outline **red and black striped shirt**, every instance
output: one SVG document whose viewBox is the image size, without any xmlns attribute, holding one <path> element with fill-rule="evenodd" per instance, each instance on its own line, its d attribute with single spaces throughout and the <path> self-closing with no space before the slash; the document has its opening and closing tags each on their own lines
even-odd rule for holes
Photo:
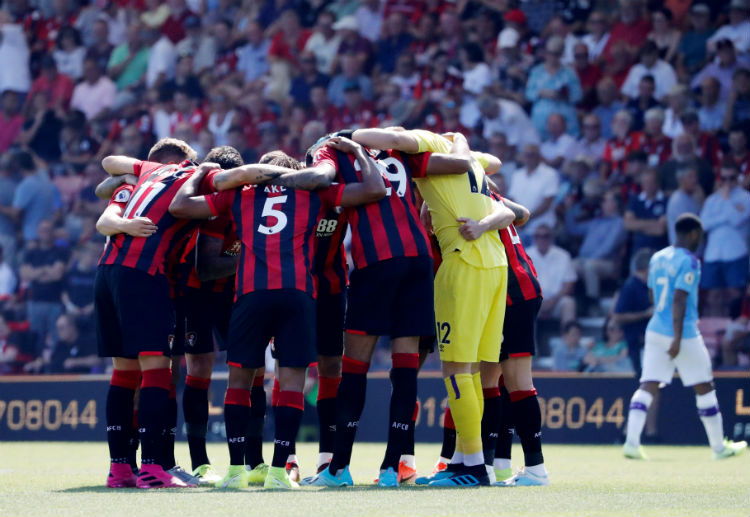
<svg viewBox="0 0 750 517">
<path fill-rule="evenodd" d="M 185 244 L 196 227 L 196 222 L 186 219 L 176 218 L 169 213 L 168 208 L 178 190 L 195 171 L 195 165 L 188 161 L 178 164 L 165 165 L 156 163 L 138 161 L 134 167 L 134 173 L 139 179 L 124 205 L 123 218 L 147 217 L 158 227 L 158 231 L 149 237 L 135 237 L 125 234 L 118 234 L 109 238 L 98 265 L 119 265 L 140 270 L 152 275 L 165 275 L 167 271 L 167 261 L 172 259 L 175 251 Z M 132 191 L 124 186 L 117 189 L 113 195 L 112 202 L 118 202 L 118 195 L 122 201 L 125 192 Z"/>
<path fill-rule="evenodd" d="M 526 253 L 521 240 L 513 224 L 499 231 L 500 238 L 505 248 L 508 264 L 508 275 L 507 304 L 509 305 L 542 297 L 542 292 L 533 263 Z M 491 191 L 491 197 L 498 201 L 502 201 L 502 197 Z"/>
<path fill-rule="evenodd" d="M 375 203 L 346 208 L 345 212 L 352 229 L 352 241 L 351 252 L 355 267 L 360 269 L 381 261 L 399 257 L 431 256 L 429 240 L 426 232 L 420 220 L 412 186 L 412 178 L 424 177 L 430 153 L 409 154 L 398 151 L 388 150 L 372 154 L 382 175 L 388 192 L 384 198 Z M 325 162 L 335 167 L 337 172 L 337 180 L 345 184 L 363 181 L 355 157 L 323 145 L 314 155 L 314 165 Z"/>
<path fill-rule="evenodd" d="M 345 186 L 339 184 L 317 191 L 305 191 L 276 186 L 253 186 L 214 193 L 205 197 L 214 215 L 230 212 L 242 244 L 236 282 L 236 296 L 260 290 L 287 289 L 296 289 L 316 296 L 315 283 L 312 274 L 315 232 L 319 219 L 329 209 L 340 205 Z"/>
<path fill-rule="evenodd" d="M 325 213 L 318 223 L 316 229 L 316 246 L 313 264 L 313 274 L 317 283 L 318 292 L 322 294 L 337 294 L 342 292 L 348 284 L 348 268 L 346 260 L 346 255 L 343 242 L 346 235 L 348 224 L 345 213 L 339 209 L 332 209 Z"/>
<path fill-rule="evenodd" d="M 241 248 L 241 242 L 237 235 L 235 225 L 229 213 L 225 213 L 201 224 L 197 232 L 197 237 L 205 236 L 223 239 L 221 255 L 234 257 L 239 255 Z M 188 260 L 193 262 L 187 280 L 187 286 L 196 289 L 207 289 L 213 292 L 220 293 L 233 292 L 235 284 L 235 275 L 225 277 L 203 282 L 199 279 L 195 264 L 195 253 L 198 253 L 196 238 L 188 254 Z"/>
</svg>

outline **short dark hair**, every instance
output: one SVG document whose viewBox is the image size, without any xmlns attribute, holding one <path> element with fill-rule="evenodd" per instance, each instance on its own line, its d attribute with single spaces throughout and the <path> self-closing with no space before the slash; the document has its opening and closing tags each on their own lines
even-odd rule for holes
<svg viewBox="0 0 750 517">
<path fill-rule="evenodd" d="M 737 163 L 732 159 L 728 157 L 722 161 L 720 168 L 725 169 L 731 170 L 736 174 L 740 175 L 739 174 L 741 171 Z"/>
<path fill-rule="evenodd" d="M 648 163 L 648 155 L 644 151 L 640 150 L 630 151 L 626 157 L 626 162 L 635 162 Z"/>
<path fill-rule="evenodd" d="M 213 162 L 218 164 L 225 170 L 234 168 L 243 165 L 244 163 L 243 159 L 239 152 L 233 146 L 221 146 L 213 148 L 204 158 L 202 162 Z"/>
<path fill-rule="evenodd" d="M 650 261 L 653 251 L 649 248 L 641 248 L 636 252 L 631 261 L 631 271 L 640 271 L 647 270 L 649 266 Z"/>
<path fill-rule="evenodd" d="M 290 168 L 296 170 L 300 170 L 303 168 L 303 164 L 280 150 L 274 150 L 262 155 L 259 161 L 260 164 L 267 164 Z"/>
<path fill-rule="evenodd" d="M 197 158 L 197 154 L 187 143 L 182 140 L 174 138 L 163 138 L 158 141 L 154 145 L 149 151 L 148 160 L 159 163 L 178 163 L 187 159 L 194 160 Z"/>
<path fill-rule="evenodd" d="M 650 74 L 645 74 L 640 80 L 640 82 L 647 81 L 645 82 L 649 82 L 653 85 L 655 85 L 655 80 L 654 76 Z"/>
<path fill-rule="evenodd" d="M 465 51 L 470 62 L 474 63 L 478 63 L 484 61 L 484 55 L 482 49 L 478 44 L 473 42 L 470 42 L 463 45 L 463 50 Z"/>
<path fill-rule="evenodd" d="M 15 166 L 23 171 L 34 170 L 35 168 L 34 160 L 32 156 L 29 152 L 25 151 L 19 151 L 14 157 Z"/>
<path fill-rule="evenodd" d="M 686 235 L 695 230 L 702 229 L 702 222 L 697 215 L 690 213 L 684 213 L 678 217 L 675 223 L 675 231 L 677 235 Z"/>
<path fill-rule="evenodd" d="M 564 334 L 570 331 L 571 329 L 576 328 L 580 331 L 582 330 L 582 326 L 576 321 L 569 321 L 563 325 L 563 334 Z"/>
</svg>

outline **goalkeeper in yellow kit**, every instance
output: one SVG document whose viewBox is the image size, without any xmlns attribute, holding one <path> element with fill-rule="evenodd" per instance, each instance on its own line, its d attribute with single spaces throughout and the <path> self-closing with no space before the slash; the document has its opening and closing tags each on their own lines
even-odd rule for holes
<svg viewBox="0 0 750 517">
<path fill-rule="evenodd" d="M 471 169 L 464 174 L 427 176 L 414 179 L 429 209 L 434 232 L 439 242 L 443 260 L 435 279 L 435 306 L 438 346 L 442 363 L 443 375 L 458 436 L 455 456 L 449 468 L 421 481 L 434 486 L 472 486 L 489 484 L 490 480 L 484 465 L 481 436 L 481 422 L 483 407 L 483 396 L 479 370 L 479 361 L 496 362 L 499 355 L 502 336 L 507 284 L 507 262 L 503 245 L 496 230 L 511 224 L 515 217 L 511 210 L 490 198 L 480 155 L 472 153 Z M 443 136 L 420 130 L 406 131 L 399 129 L 362 129 L 354 131 L 352 139 L 365 146 L 376 149 L 394 149 L 406 152 L 447 152 L 469 155 L 470 151 L 465 137 L 455 133 L 452 142 Z M 472 236 L 468 241 L 463 235 Z"/>
</svg>

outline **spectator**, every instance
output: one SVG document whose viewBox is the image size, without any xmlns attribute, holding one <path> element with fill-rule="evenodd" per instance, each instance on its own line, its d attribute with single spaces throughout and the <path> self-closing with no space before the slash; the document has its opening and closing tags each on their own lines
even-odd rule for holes
<svg viewBox="0 0 750 517">
<path fill-rule="evenodd" d="M 680 31 L 676 29 L 673 23 L 673 17 L 672 13 L 668 8 L 662 7 L 651 12 L 652 31 L 648 34 L 648 40 L 654 42 L 659 51 L 659 57 L 668 63 L 673 62 L 676 57 L 681 35 Z"/>
<path fill-rule="evenodd" d="M 546 164 L 556 169 L 560 169 L 566 157 L 570 156 L 570 152 L 576 142 L 574 138 L 566 133 L 566 124 L 565 120 L 560 114 L 552 113 L 547 119 L 546 127 L 548 137 L 541 145 L 540 150 L 543 160 Z"/>
<path fill-rule="evenodd" d="M 484 58 L 482 49 L 477 43 L 467 43 L 461 47 L 460 53 L 463 75 L 463 104 L 461 110 L 461 122 L 468 127 L 473 127 L 476 123 L 479 116 L 477 99 L 492 82 L 492 72 L 488 65 L 484 62 Z"/>
<path fill-rule="evenodd" d="M 564 19 L 562 15 L 557 14 L 550 19 L 546 26 L 544 32 L 547 38 L 558 37 L 563 40 L 563 54 L 561 58 L 562 65 L 573 66 L 574 62 L 574 48 L 579 40 L 570 30 L 570 28 Z M 587 47 L 585 52 L 588 53 Z"/>
<path fill-rule="evenodd" d="M 364 99 L 369 101 L 373 99 L 373 89 L 372 82 L 369 77 L 362 73 L 362 68 L 356 54 L 351 53 L 342 57 L 341 62 L 342 69 L 340 74 L 336 75 L 331 81 L 328 87 L 328 99 L 337 107 L 342 107 L 345 101 L 344 90 L 346 85 L 354 82 L 358 83 Z"/>
<path fill-rule="evenodd" d="M 707 61 L 706 44 L 713 31 L 710 24 L 711 18 L 711 11 L 709 7 L 706 3 L 695 3 L 691 6 L 689 17 L 691 29 L 684 33 L 679 43 L 677 55 L 677 67 L 680 76 L 684 79 L 693 75 L 703 67 Z"/>
<path fill-rule="evenodd" d="M 655 86 L 654 97 L 660 101 L 669 91 L 677 81 L 676 75 L 671 65 L 667 62 L 659 58 L 659 49 L 653 41 L 648 41 L 641 46 L 640 55 L 640 62 L 635 65 L 631 68 L 621 89 L 623 94 L 631 98 L 635 98 L 639 96 L 639 84 L 644 75 L 650 75 L 654 78 Z"/>
<path fill-rule="evenodd" d="M 730 161 L 722 163 L 719 189 L 707 198 L 700 214 L 707 237 L 707 242 L 704 254 L 703 274 L 701 284 L 703 288 L 711 290 L 726 290 L 723 300 L 727 301 L 740 296 L 748 284 L 750 274 L 748 270 L 748 235 L 750 235 L 750 193 L 740 187 L 738 183 L 739 171 L 737 165 Z"/>
<path fill-rule="evenodd" d="M 632 114 L 632 125 L 631 129 L 634 131 L 640 131 L 644 128 L 645 113 L 651 109 L 660 107 L 662 105 L 654 98 L 655 84 L 654 77 L 650 75 L 644 75 L 641 79 L 638 86 L 638 97 L 627 101 L 626 109 Z"/>
<path fill-rule="evenodd" d="M 525 52 L 520 42 L 520 33 L 512 27 L 507 27 L 499 33 L 497 44 L 498 50 L 493 69 L 498 71 L 497 81 L 492 86 L 493 92 L 499 97 L 521 104 L 525 104 L 525 88 L 528 72 L 534 63 L 533 56 Z"/>
<path fill-rule="evenodd" d="M 723 125 L 724 130 L 729 131 L 734 125 L 742 125 L 746 126 L 750 121 L 750 69 L 744 68 L 740 68 L 735 71 L 733 78 L 732 84 L 727 101 L 727 107 L 724 118 Z"/>
<path fill-rule="evenodd" d="M 227 133 L 227 144 L 235 148 L 239 152 L 243 159 L 244 163 L 256 163 L 259 157 L 258 153 L 253 149 L 249 147 L 242 128 L 241 126 L 232 126 Z"/>
<path fill-rule="evenodd" d="M 720 163 L 722 153 L 718 138 L 709 132 L 701 130 L 699 116 L 697 112 L 693 110 L 686 110 L 681 116 L 681 122 L 683 126 L 685 134 L 691 136 L 695 145 L 695 155 L 704 160 L 714 169 L 718 170 Z M 704 187 L 704 191 L 708 191 Z M 713 182 L 710 186 L 713 187 Z"/>
<path fill-rule="evenodd" d="M 5 258 L 4 252 L 4 248 L 0 246 L 0 301 L 6 300 L 10 296 L 16 294 L 17 283 L 17 279 L 12 267 Z"/>
<path fill-rule="evenodd" d="M 629 359 L 639 379 L 641 374 L 641 352 L 643 348 L 646 327 L 653 313 L 653 305 L 651 301 L 647 284 L 649 264 L 652 252 L 649 248 L 643 248 L 634 255 L 630 265 L 630 276 L 625 282 L 617 296 L 612 316 L 612 320 L 619 324 L 623 331 L 627 345 Z"/>
<path fill-rule="evenodd" d="M 708 40 L 707 45 L 708 52 L 712 52 L 718 47 L 718 42 L 724 39 L 730 40 L 735 48 L 741 53 L 746 54 L 750 51 L 750 5 L 747 0 L 732 0 L 730 4 L 729 13 L 729 23 L 720 27 Z"/>
<path fill-rule="evenodd" d="M 58 72 L 56 62 L 52 56 L 45 54 L 42 58 L 40 65 L 41 71 L 28 93 L 27 101 L 34 98 L 37 94 L 42 93 L 47 101 L 47 106 L 61 113 L 68 108 L 74 87 L 74 83 L 69 77 Z"/>
<path fill-rule="evenodd" d="M 624 43 L 632 49 L 636 49 L 642 45 L 651 30 L 651 24 L 649 20 L 642 17 L 639 11 L 641 3 L 635 0 L 619 0 L 619 20 L 615 23 L 611 27 L 609 40 L 604 50 L 604 56 L 607 60 L 611 60 L 613 47 L 620 42 Z"/>
<path fill-rule="evenodd" d="M 414 89 L 413 96 L 416 99 L 424 103 L 438 103 L 450 96 L 455 96 L 460 93 L 460 89 L 462 84 L 462 78 L 452 71 L 450 66 L 448 57 L 445 52 L 438 51 L 431 59 L 427 66 L 427 70 L 425 71 Z"/>
<path fill-rule="evenodd" d="M 737 70 L 748 65 L 748 60 L 744 58 L 742 61 L 738 60 L 734 47 L 731 41 L 726 38 L 717 42 L 716 57 L 695 75 L 693 77 L 690 84 L 691 88 L 695 89 L 702 85 L 705 78 L 712 77 L 718 80 L 721 86 L 720 98 L 727 101 L 733 84 L 733 79 Z"/>
<path fill-rule="evenodd" d="M 606 192 L 601 200 L 600 215 L 587 220 L 574 222 L 570 229 L 574 235 L 583 236 L 583 242 L 573 263 L 579 278 L 583 278 L 587 300 L 587 304 L 589 308 L 597 307 L 600 296 L 600 286 L 603 279 L 615 277 L 619 270 L 621 252 L 626 235 L 617 194 L 613 192 Z"/>
<path fill-rule="evenodd" d="M 114 80 L 119 90 L 132 89 L 141 86 L 148 67 L 149 51 L 141 35 L 141 26 L 137 23 L 132 23 L 127 30 L 127 38 L 126 42 L 116 46 L 112 52 L 107 68 L 109 77 Z"/>
<path fill-rule="evenodd" d="M 590 62 L 588 47 L 583 42 L 577 42 L 573 48 L 573 65 L 580 82 L 582 90 L 582 100 L 578 108 L 588 109 L 593 108 L 596 103 L 596 94 L 595 89 L 603 74 L 601 68 L 597 65 Z"/>
<path fill-rule="evenodd" d="M 663 134 L 662 129 L 664 125 L 665 116 L 663 110 L 659 108 L 651 108 L 644 115 L 644 130 L 630 134 L 633 139 L 633 148 L 642 150 L 647 154 L 649 166 L 656 167 L 668 160 L 671 155 L 672 143 L 670 138 Z"/>
<path fill-rule="evenodd" d="M 743 298 L 738 298 L 731 301 L 729 312 L 730 322 L 727 326 L 721 344 L 721 363 L 722 369 L 733 369 L 739 367 L 738 352 L 742 352 L 746 355 L 750 354 L 750 299 L 747 295 Z"/>
<path fill-rule="evenodd" d="M 43 221 L 54 217 L 61 204 L 59 192 L 43 170 L 37 171 L 37 167 L 31 154 L 22 150 L 13 157 L 13 168 L 21 172 L 23 178 L 16 188 L 13 199 L 13 217 L 21 223 L 22 236 L 25 241 L 33 241 L 38 238 L 37 231 Z"/>
<path fill-rule="evenodd" d="M 193 67 L 194 60 L 191 54 L 178 57 L 175 69 L 174 77 L 165 81 L 159 89 L 159 95 L 163 95 L 170 98 L 175 91 L 180 90 L 187 92 L 188 96 L 195 99 L 204 99 L 204 91 L 199 78 L 193 73 L 194 65 Z M 122 94 L 119 99 L 122 103 Z"/>
<path fill-rule="evenodd" d="M 597 116 L 601 124 L 602 137 L 608 140 L 614 136 L 611 128 L 613 119 L 616 113 L 625 107 L 623 103 L 619 100 L 619 92 L 615 83 L 611 77 L 603 77 L 597 84 L 596 92 L 598 103 L 591 113 Z"/>
<path fill-rule="evenodd" d="M 606 141 L 602 134 L 602 126 L 600 120 L 596 114 L 589 114 L 584 117 L 582 122 L 583 136 L 570 147 L 566 156 L 568 160 L 578 159 L 582 157 L 586 158 L 591 164 L 597 168 L 602 159 L 606 145 Z"/>
<path fill-rule="evenodd" d="M 114 48 L 109 41 L 109 27 L 105 20 L 101 19 L 97 19 L 92 25 L 91 42 L 86 44 L 86 57 L 95 59 L 101 71 L 106 69 L 112 52 Z"/>
<path fill-rule="evenodd" d="M 413 56 L 407 53 L 399 56 L 394 73 L 390 79 L 390 83 L 398 86 L 400 90 L 398 98 L 406 100 L 410 100 L 414 98 L 414 93 L 420 79 Z"/>
<path fill-rule="evenodd" d="M 659 250 L 667 246 L 666 209 L 667 200 L 663 192 L 659 189 L 658 172 L 652 168 L 648 168 L 640 175 L 640 184 L 641 190 L 640 194 L 630 194 L 624 220 L 625 229 L 632 233 L 631 258 L 639 249 L 646 248 L 654 250 Z"/>
<path fill-rule="evenodd" d="M 714 133 L 722 129 L 723 122 L 726 109 L 726 103 L 720 99 L 721 86 L 720 82 L 714 77 L 705 77 L 700 84 L 700 93 L 698 114 L 700 121 L 700 126 L 702 130 Z"/>
<path fill-rule="evenodd" d="M 338 21 L 343 22 L 347 18 L 354 18 L 355 25 L 355 30 L 358 30 L 360 35 L 365 38 L 374 43 L 377 41 L 380 36 L 383 19 L 385 3 L 380 0 L 363 0 L 357 10 L 354 17 L 345 17 Z M 335 29 L 340 29 L 340 26 Z"/>
<path fill-rule="evenodd" d="M 11 90 L 2 91 L 0 98 L 0 153 L 5 153 L 16 140 L 23 126 L 24 119 L 20 112 L 20 107 L 19 94 Z"/>
<path fill-rule="evenodd" d="M 74 317 L 79 328 L 89 331 L 93 331 L 94 294 L 94 284 L 97 263 L 101 253 L 96 244 L 90 243 L 77 249 L 73 263 L 65 275 L 64 286 L 61 296 L 62 303 L 65 309 L 65 313 Z"/>
<path fill-rule="evenodd" d="M 381 73 L 389 74 L 393 73 L 396 63 L 397 57 L 409 48 L 412 42 L 412 37 L 407 30 L 407 22 L 406 18 L 402 13 L 394 11 L 390 13 L 384 21 L 383 36 L 377 41 L 377 52 L 376 59 Z"/>
<path fill-rule="evenodd" d="M 79 80 L 83 74 L 83 61 L 87 50 L 82 45 L 80 35 L 78 31 L 72 27 L 65 26 L 60 29 L 56 39 L 56 48 L 52 54 L 58 70 L 61 74 L 71 78 L 74 82 Z"/>
<path fill-rule="evenodd" d="M 512 101 L 503 99 L 496 99 L 490 96 L 485 96 L 480 98 L 478 105 L 481 116 L 482 134 L 485 139 L 498 132 L 503 132 L 507 137 L 507 143 L 513 150 L 514 154 L 528 144 L 539 144 L 540 142 L 537 131 L 526 113 L 521 106 Z"/>
<path fill-rule="evenodd" d="M 230 105 L 225 96 L 220 93 L 217 93 L 212 96 L 210 112 L 207 123 L 207 128 L 213 136 L 214 145 L 219 146 L 227 145 L 227 137 L 230 128 L 238 121 L 236 111 L 230 108 Z"/>
<path fill-rule="evenodd" d="M 337 33 L 333 27 L 335 20 L 334 14 L 329 11 L 322 11 L 318 16 L 315 30 L 306 43 L 304 48 L 305 52 L 311 53 L 315 57 L 317 69 L 320 74 L 331 75 L 333 71 L 333 64 L 342 38 L 340 33 Z"/>
<path fill-rule="evenodd" d="M 372 65 L 373 51 L 371 42 L 359 33 L 360 23 L 352 16 L 344 16 L 334 24 L 334 29 L 341 34 L 341 41 L 333 68 L 338 69 L 340 65 L 339 61 L 339 57 L 347 54 L 351 54 L 355 55 L 362 69 L 370 69 Z M 376 36 L 376 39 L 380 37 L 380 30 Z"/>
<path fill-rule="evenodd" d="M 23 355 L 19 346 L 14 343 L 10 328 L 7 323 L 4 317 L 0 314 L 0 374 L 20 373 Z"/>
<path fill-rule="evenodd" d="M 56 331 L 58 336 L 51 354 L 48 369 L 50 373 L 92 373 L 102 362 L 98 355 L 96 346 L 93 336 L 80 333 L 74 318 L 66 314 L 61 314 L 56 321 Z"/>
<path fill-rule="evenodd" d="M 198 16 L 190 16 L 185 21 L 183 25 L 187 36 L 179 42 L 175 47 L 178 58 L 188 56 L 192 58 L 190 71 L 199 74 L 214 66 L 216 51 L 216 42 L 212 37 L 202 31 L 201 20 Z M 256 59 L 254 63 L 263 62 L 265 67 L 259 76 L 250 78 L 245 73 L 245 80 L 250 81 L 257 79 L 268 67 L 266 59 L 269 42 L 263 38 L 263 32 L 256 21 L 249 23 L 244 32 L 247 47 L 253 47 L 262 41 L 266 44 L 261 46 L 262 56 L 244 56 L 252 61 Z M 237 51 L 238 61 L 237 70 L 246 70 L 239 65 L 243 62 L 243 47 L 242 47 Z"/>
<path fill-rule="evenodd" d="M 545 224 L 541 224 L 535 229 L 533 237 L 534 245 L 527 250 L 527 254 L 535 265 L 544 297 L 538 318 L 545 320 L 553 319 L 559 320 L 563 329 L 566 323 L 574 321 L 576 316 L 576 302 L 572 295 L 577 278 L 570 254 L 563 249 L 552 244 L 552 235 L 551 228 Z"/>
<path fill-rule="evenodd" d="M 188 8 L 185 0 L 167 0 L 167 4 L 169 8 L 169 15 L 161 26 L 161 32 L 169 38 L 173 44 L 176 44 L 186 37 L 186 32 L 184 26 L 185 21 L 191 17 L 196 16 Z"/>
<path fill-rule="evenodd" d="M 16 261 L 17 239 L 16 240 L 17 226 L 15 223 L 16 212 L 12 205 L 17 184 L 16 180 L 14 179 L 10 161 L 7 155 L 2 155 L 0 161 L 0 246 L 4 251 L 5 261 L 13 267 L 16 265 Z"/>
<path fill-rule="evenodd" d="M 65 268 L 69 256 L 66 249 L 56 246 L 52 223 L 48 220 L 44 220 L 39 223 L 37 231 L 38 240 L 27 242 L 20 268 L 20 276 L 22 281 L 30 285 L 30 292 L 28 304 L 28 317 L 30 324 L 30 329 L 36 339 L 36 359 L 49 358 L 49 345 L 56 340 L 55 322 L 62 312 L 61 296 L 64 283 Z M 44 365 L 40 362 L 29 367 L 37 371 Z"/>
<path fill-rule="evenodd" d="M 0 92 L 11 90 L 23 93 L 29 92 L 31 85 L 31 77 L 29 65 L 30 54 L 23 27 L 18 24 L 13 23 L 10 14 L 6 11 L 0 9 L 0 61 L 3 65 L 0 69 Z"/>
<path fill-rule="evenodd" d="M 586 28 L 589 32 L 583 36 L 581 41 L 586 45 L 589 51 L 589 58 L 592 62 L 599 61 L 610 37 L 607 15 L 602 11 L 597 10 L 591 13 L 588 19 Z"/>
<path fill-rule="evenodd" d="M 489 153 L 499 158 L 502 162 L 502 166 L 499 173 L 503 176 L 506 186 L 510 184 L 513 173 L 520 168 L 515 150 L 508 142 L 508 138 L 504 132 L 494 132 L 489 138 L 487 142 Z"/>
<path fill-rule="evenodd" d="M 116 85 L 107 77 L 103 75 L 96 58 L 88 57 L 83 62 L 83 80 L 74 88 L 71 103 L 71 108 L 80 110 L 84 113 L 88 121 L 94 121 L 107 116 L 114 105 L 117 91 Z"/>
<path fill-rule="evenodd" d="M 629 112 L 625 110 L 620 110 L 615 115 L 612 120 L 611 128 L 613 136 L 606 142 L 602 159 L 602 174 L 604 178 L 616 178 L 624 172 L 628 154 L 633 150 L 633 142 L 630 136 L 630 130 L 633 118 Z"/>
<path fill-rule="evenodd" d="M 676 138 L 672 143 L 672 155 L 666 162 L 659 167 L 660 184 L 661 188 L 665 193 L 670 194 L 678 187 L 677 174 L 678 171 L 685 168 L 693 168 L 698 174 L 698 179 L 702 192 L 712 192 L 714 184 L 714 174 L 711 164 L 707 161 L 699 157 L 695 142 L 692 136 L 687 134 L 682 134 Z"/>
<path fill-rule="evenodd" d="M 558 371 L 581 371 L 583 367 L 583 360 L 587 353 L 587 349 L 582 342 L 582 333 L 580 325 L 573 320 L 562 326 L 562 337 L 560 341 L 554 341 L 551 343 L 553 351 L 552 353 L 554 360 L 554 369 Z"/>
<path fill-rule="evenodd" d="M 673 139 L 684 132 L 684 128 L 681 121 L 681 116 L 690 106 L 689 92 L 686 86 L 681 84 L 676 84 L 670 90 L 666 98 L 668 107 L 665 111 L 665 119 L 662 128 L 662 132 L 668 137 Z"/>
<path fill-rule="evenodd" d="M 329 102 L 326 86 L 322 85 L 314 85 L 310 91 L 311 113 L 311 118 L 318 120 L 324 124 L 328 132 L 335 130 L 333 126 L 338 116 L 338 108 Z"/>
<path fill-rule="evenodd" d="M 745 128 L 741 126 L 735 126 L 730 130 L 728 142 L 729 142 L 729 151 L 725 159 L 734 162 L 737 166 L 740 172 L 740 180 L 741 184 L 746 190 L 750 190 L 750 146 L 748 146 L 748 135 Z"/>
<path fill-rule="evenodd" d="M 702 205 L 705 198 L 705 194 L 698 181 L 698 173 L 696 167 L 687 165 L 676 171 L 676 179 L 678 187 L 670 196 L 667 204 L 666 213 L 666 220 L 670 245 L 674 245 L 676 240 L 674 225 L 678 217 L 685 213 L 699 214 Z"/>
<path fill-rule="evenodd" d="M 628 348 L 621 326 L 612 319 L 608 318 L 605 322 L 604 331 L 604 341 L 597 342 L 586 355 L 583 360 L 585 372 L 602 372 L 606 373 L 621 372 L 628 372 L 632 370 L 628 360 Z"/>
<path fill-rule="evenodd" d="M 527 144 L 522 148 L 521 161 L 524 166 L 513 174 L 509 191 L 510 198 L 528 208 L 531 213 L 531 219 L 523 228 L 524 232 L 530 233 L 540 225 L 545 225 L 550 228 L 555 226 L 555 217 L 553 207 L 553 203 L 558 191 L 559 181 L 557 172 L 542 162 L 539 146 L 535 144 Z"/>
<path fill-rule="evenodd" d="M 160 34 L 157 29 L 144 29 L 142 35 L 149 49 L 148 61 L 145 78 L 145 83 L 147 88 L 157 88 L 166 81 L 173 78 L 175 74 L 175 67 L 177 56 L 175 47 L 168 36 L 164 34 Z"/>
<path fill-rule="evenodd" d="M 372 104 L 364 100 L 360 86 L 357 82 L 352 82 L 344 86 L 344 104 L 341 108 L 337 119 L 334 125 L 337 127 L 356 129 L 370 127 L 378 124 Z"/>
<path fill-rule="evenodd" d="M 582 96 L 580 83 L 573 69 L 563 66 L 560 61 L 563 50 L 563 41 L 556 36 L 548 40 L 545 46 L 545 59 L 543 63 L 536 66 L 531 70 L 526 89 L 526 97 L 532 104 L 531 119 L 542 138 L 547 137 L 545 124 L 548 116 L 552 113 L 559 113 L 565 118 L 569 133 L 574 136 L 578 136 L 579 130 L 574 105 L 580 101 Z"/>
</svg>

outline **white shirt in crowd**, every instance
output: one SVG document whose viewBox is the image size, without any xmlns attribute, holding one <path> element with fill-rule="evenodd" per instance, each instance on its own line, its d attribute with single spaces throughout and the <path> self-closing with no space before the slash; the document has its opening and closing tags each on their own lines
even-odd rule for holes
<svg viewBox="0 0 750 517">
<path fill-rule="evenodd" d="M 146 75 L 146 83 L 148 87 L 154 86 L 160 74 L 164 73 L 166 81 L 174 76 L 177 55 L 174 44 L 163 34 L 150 50 Z"/>
<path fill-rule="evenodd" d="M 588 34 L 584 35 L 581 41 L 588 47 L 589 53 L 589 57 L 590 61 L 594 61 L 599 58 L 607 44 L 609 40 L 610 34 L 606 32 L 598 41 L 593 34 Z"/>
<path fill-rule="evenodd" d="M 71 78 L 74 82 L 80 79 L 83 73 L 83 63 L 85 56 L 87 50 L 83 47 L 77 47 L 72 51 L 68 52 L 60 50 L 56 50 L 52 53 L 59 73 L 63 74 Z"/>
<path fill-rule="evenodd" d="M 709 43 L 714 43 L 719 41 L 722 39 L 729 39 L 733 44 L 737 53 L 741 54 L 750 52 L 750 20 L 745 20 L 735 26 L 728 24 L 719 28 L 708 40 Z"/>
<path fill-rule="evenodd" d="M 502 99 L 498 100 L 500 112 L 497 118 L 493 119 L 483 119 L 483 137 L 487 139 L 491 138 L 494 134 L 499 133 L 505 134 L 507 139 L 508 145 L 519 148 L 530 143 L 539 144 L 540 140 L 539 136 L 534 126 L 529 117 L 520 105 L 513 101 Z"/>
<path fill-rule="evenodd" d="M 31 86 L 31 78 L 29 68 L 29 50 L 23 30 L 20 25 L 6 24 L 0 28 L 2 35 L 0 39 L 0 72 L 0 92 L 11 90 L 19 92 L 28 92 Z"/>
<path fill-rule="evenodd" d="M 304 51 L 309 52 L 315 55 L 317 70 L 321 73 L 331 75 L 332 71 L 332 64 L 337 54 L 341 39 L 340 34 L 334 34 L 333 38 L 327 39 L 319 32 L 315 32 L 307 41 L 305 45 Z"/>
<path fill-rule="evenodd" d="M 103 76 L 93 85 L 86 81 L 83 81 L 74 87 L 71 102 L 71 107 L 82 111 L 86 116 L 87 120 L 91 120 L 97 116 L 104 109 L 113 107 L 117 91 L 115 83 L 106 76 Z"/>
<path fill-rule="evenodd" d="M 573 266 L 570 254 L 565 250 L 555 245 L 551 245 L 546 254 L 542 255 L 536 246 L 531 246 L 526 250 L 529 257 L 534 264 L 543 294 L 547 297 L 551 297 L 560 293 L 566 283 L 577 281 L 577 275 Z"/>
<path fill-rule="evenodd" d="M 518 170 L 513 174 L 508 194 L 509 198 L 526 207 L 532 212 L 538 208 L 545 198 L 557 196 L 559 186 L 558 172 L 544 163 L 540 163 L 530 175 L 525 167 Z M 555 223 L 554 209 L 550 207 L 544 214 L 533 218 L 524 226 L 524 230 L 531 231 L 541 224 L 546 224 L 552 228 Z"/>
<path fill-rule="evenodd" d="M 8 263 L 4 262 L 0 264 L 0 298 L 14 294 L 17 286 L 17 280 L 12 268 Z"/>
<path fill-rule="evenodd" d="M 559 157 L 568 158 L 571 154 L 571 150 L 575 147 L 576 143 L 575 138 L 568 134 L 564 133 L 556 139 L 550 139 L 543 142 L 540 147 L 541 154 L 545 160 L 551 161 Z"/>
<path fill-rule="evenodd" d="M 672 66 L 663 60 L 659 59 L 650 69 L 641 63 L 636 64 L 631 68 L 621 89 L 622 94 L 635 99 L 638 95 L 638 86 L 642 78 L 646 75 L 652 75 L 655 82 L 655 90 L 654 97 L 660 101 L 677 82 L 676 75 Z"/>
</svg>

